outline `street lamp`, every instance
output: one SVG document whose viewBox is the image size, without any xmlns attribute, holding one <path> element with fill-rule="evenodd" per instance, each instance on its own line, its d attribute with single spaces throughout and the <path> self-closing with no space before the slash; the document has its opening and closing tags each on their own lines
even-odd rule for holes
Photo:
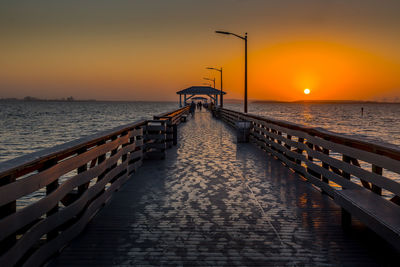
<svg viewBox="0 0 400 267">
<path fill-rule="evenodd" d="M 222 66 L 220 69 L 211 67 L 207 67 L 206 69 L 219 71 L 221 76 L 220 79 L 221 83 L 220 90 L 220 106 L 222 109 L 223 105 L 223 86 L 222 71 Z"/>
<path fill-rule="evenodd" d="M 212 81 L 214 86 L 212 87 L 215 88 L 215 78 L 212 79 L 204 77 L 203 79 L 206 80 Z"/>
<path fill-rule="evenodd" d="M 230 32 L 222 31 L 215 31 L 216 33 L 221 34 L 229 35 L 233 35 L 245 41 L 245 80 L 244 97 L 244 113 L 247 113 L 247 34 L 246 32 L 244 37 Z"/>
</svg>

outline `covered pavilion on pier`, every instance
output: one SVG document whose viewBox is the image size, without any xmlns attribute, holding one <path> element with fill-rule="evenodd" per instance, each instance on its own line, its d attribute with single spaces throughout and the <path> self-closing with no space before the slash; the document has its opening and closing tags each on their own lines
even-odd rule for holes
<svg viewBox="0 0 400 267">
<path fill-rule="evenodd" d="M 218 100 L 218 95 L 221 101 L 221 98 L 222 100 L 224 94 L 226 94 L 227 93 L 209 86 L 193 86 L 177 92 L 178 95 L 179 93 L 179 101 L 180 107 L 185 106 L 187 105 L 187 101 L 189 100 L 193 100 L 194 97 L 199 95 L 204 96 L 208 96 L 215 105 L 219 105 L 217 104 L 222 102 Z M 183 103 L 182 105 L 182 95 L 184 96 Z"/>
</svg>

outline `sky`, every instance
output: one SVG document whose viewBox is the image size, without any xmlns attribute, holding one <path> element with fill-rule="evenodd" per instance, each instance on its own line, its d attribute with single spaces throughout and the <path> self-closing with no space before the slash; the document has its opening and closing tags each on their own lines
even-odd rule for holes
<svg viewBox="0 0 400 267">
<path fill-rule="evenodd" d="M 223 68 L 223 82 L 226 98 L 242 99 L 244 90 L 244 41 L 233 36 L 215 34 L 216 29 L 240 34 L 248 33 L 248 99 L 292 101 L 297 100 L 359 100 L 400 101 L 400 0 L 334 0 L 330 1 L 270 0 L 145 0 L 141 1 L 129 0 L 36 0 L 6 1 L 0 0 L 0 98 L 31 96 L 50 99 L 72 96 L 77 99 L 118 100 L 178 100 L 177 91 L 196 85 L 205 85 L 205 78 L 216 78 L 216 88 L 220 86 L 219 72 L 205 69 L 209 67 Z M 302 92 L 308 87 L 311 92 L 308 96 Z"/>
</svg>

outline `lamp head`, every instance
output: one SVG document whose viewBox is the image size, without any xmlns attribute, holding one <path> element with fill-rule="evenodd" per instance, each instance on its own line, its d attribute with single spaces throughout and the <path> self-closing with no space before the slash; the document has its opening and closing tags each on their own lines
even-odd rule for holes
<svg viewBox="0 0 400 267">
<path fill-rule="evenodd" d="M 216 33 L 230 35 L 228 34 L 232 34 L 230 32 L 222 31 L 215 31 Z"/>
<path fill-rule="evenodd" d="M 212 67 L 206 67 L 206 69 L 215 70 L 221 72 L 222 70 L 222 66 L 221 69 L 216 68 Z"/>
</svg>

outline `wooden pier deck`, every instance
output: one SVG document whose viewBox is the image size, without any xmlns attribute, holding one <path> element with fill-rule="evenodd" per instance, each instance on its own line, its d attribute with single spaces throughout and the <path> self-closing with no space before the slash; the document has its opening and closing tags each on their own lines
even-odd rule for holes
<svg viewBox="0 0 400 267">
<path fill-rule="evenodd" d="M 312 185 L 275 159 L 269 156 L 252 144 L 236 144 L 234 132 L 225 124 L 212 118 L 210 113 L 204 111 L 197 114 L 179 127 L 178 146 L 168 150 L 166 160 L 147 161 L 129 181 L 114 195 L 112 200 L 95 216 L 82 233 L 55 258 L 48 262 L 50 266 L 242 266 L 389 266 L 399 262 L 399 257 L 389 245 L 353 218 L 352 230 L 348 232 L 341 230 L 341 209 L 332 199 L 316 190 Z"/>
</svg>

